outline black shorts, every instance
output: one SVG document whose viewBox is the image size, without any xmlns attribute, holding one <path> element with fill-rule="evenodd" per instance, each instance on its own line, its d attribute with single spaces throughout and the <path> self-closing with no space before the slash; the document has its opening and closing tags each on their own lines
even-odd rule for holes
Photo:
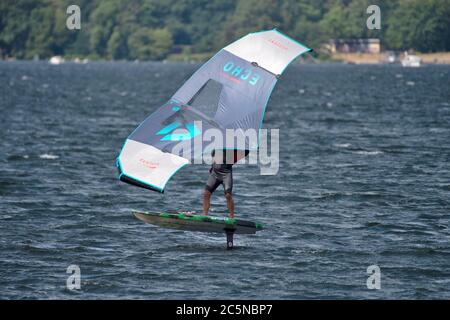
<svg viewBox="0 0 450 320">
<path fill-rule="evenodd" d="M 222 184 L 224 188 L 224 192 L 226 193 L 230 193 L 231 195 L 232 191 L 233 183 L 232 172 L 226 173 L 222 173 L 218 174 L 213 169 L 209 175 L 205 188 L 205 189 L 212 193 L 216 190 L 219 185 Z"/>
</svg>

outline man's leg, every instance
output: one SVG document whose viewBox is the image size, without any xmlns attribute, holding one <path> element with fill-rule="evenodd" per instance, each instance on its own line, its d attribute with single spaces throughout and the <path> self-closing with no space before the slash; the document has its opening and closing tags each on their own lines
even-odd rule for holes
<svg viewBox="0 0 450 320">
<path fill-rule="evenodd" d="M 227 205 L 229 212 L 229 216 L 230 218 L 234 218 L 234 203 L 231 192 L 226 192 L 225 195 L 227 203 Z"/>
<path fill-rule="evenodd" d="M 216 189 L 222 182 L 212 173 L 210 173 L 207 181 L 206 184 L 203 196 L 203 211 L 205 215 L 207 215 L 209 211 L 210 205 L 210 199 L 212 194 Z"/>
<path fill-rule="evenodd" d="M 234 202 L 232 196 L 233 181 L 232 172 L 230 172 L 224 177 L 223 182 L 226 200 L 227 201 L 227 205 L 229 212 L 229 216 L 230 218 L 234 218 Z"/>
<path fill-rule="evenodd" d="M 208 215 L 209 207 L 210 209 L 210 204 L 211 192 L 205 189 L 204 191 L 203 198 L 203 211 L 204 215 Z"/>
</svg>

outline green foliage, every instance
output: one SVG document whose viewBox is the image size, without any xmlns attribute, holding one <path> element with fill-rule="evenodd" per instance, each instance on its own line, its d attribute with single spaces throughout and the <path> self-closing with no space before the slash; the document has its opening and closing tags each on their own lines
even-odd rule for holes
<svg viewBox="0 0 450 320">
<path fill-rule="evenodd" d="M 133 32 L 128 39 L 129 56 L 131 59 L 150 60 L 158 60 L 164 58 L 167 53 L 170 49 L 172 45 L 171 33 L 166 29 L 160 29 L 140 28 Z"/>
<path fill-rule="evenodd" d="M 275 27 L 295 38 L 315 48 L 332 38 L 359 38 L 374 37 L 382 39 L 385 49 L 414 49 L 425 52 L 434 51 L 450 51 L 450 0 L 378 0 L 377 4 L 381 7 L 382 30 L 367 30 L 366 25 L 367 15 L 366 8 L 373 2 L 369 0 L 199 0 L 0 0 L 0 57 L 12 56 L 23 59 L 29 59 L 34 57 L 47 58 L 53 55 L 63 55 L 109 59 L 127 59 L 154 60 L 163 59 L 170 55 L 201 55 L 213 52 L 247 33 Z M 81 30 L 67 30 L 66 25 L 66 7 L 72 3 L 81 7 Z"/>
<path fill-rule="evenodd" d="M 367 7 L 370 6 L 372 1 L 368 0 L 354 0 L 346 4 L 349 1 L 336 1 L 325 14 L 319 24 L 324 34 L 328 35 L 329 38 L 363 38 L 370 37 L 369 32 L 366 26 L 366 22 L 368 15 L 366 12 Z M 374 32 L 372 32 L 374 37 L 380 37 Z"/>
<path fill-rule="evenodd" d="M 402 0 L 399 5 L 393 12 L 388 21 L 388 26 L 386 34 L 386 41 L 388 46 L 394 49 L 405 49 L 414 48 L 420 51 L 443 51 L 450 50 L 450 1 L 446 0 Z"/>
<path fill-rule="evenodd" d="M 224 34 L 225 42 L 230 42 L 248 33 L 263 30 L 272 29 L 275 27 L 281 27 L 282 19 L 279 8 L 282 2 L 281 0 L 247 0 L 243 1 L 238 1 L 233 14 L 228 22 L 225 26 L 225 32 Z"/>
<path fill-rule="evenodd" d="M 119 59 L 123 59 L 127 58 L 128 54 L 128 47 L 126 42 L 126 38 L 125 34 L 121 31 L 119 27 L 115 27 L 113 32 L 109 38 L 108 42 L 107 43 L 107 51 L 108 57 L 109 57 L 116 60 Z"/>
</svg>

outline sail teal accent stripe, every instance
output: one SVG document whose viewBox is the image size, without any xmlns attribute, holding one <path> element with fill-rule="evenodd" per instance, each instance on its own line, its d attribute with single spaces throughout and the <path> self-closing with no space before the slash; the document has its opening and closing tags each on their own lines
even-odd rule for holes
<svg viewBox="0 0 450 320">
<path fill-rule="evenodd" d="M 166 134 L 170 132 L 175 129 L 181 125 L 179 122 L 174 122 L 166 126 L 160 130 L 155 134 L 159 135 Z"/>
<path fill-rule="evenodd" d="M 163 141 L 178 141 L 189 140 L 200 134 L 201 132 L 194 123 L 190 123 L 185 125 L 188 132 L 184 133 L 174 133 L 165 135 L 164 137 L 159 140 Z"/>
</svg>

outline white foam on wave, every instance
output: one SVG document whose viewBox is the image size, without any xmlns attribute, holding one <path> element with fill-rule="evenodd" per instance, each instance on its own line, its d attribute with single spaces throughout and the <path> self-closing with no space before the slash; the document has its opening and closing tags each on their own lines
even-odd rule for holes
<svg viewBox="0 0 450 320">
<path fill-rule="evenodd" d="M 354 152 L 357 154 L 364 155 L 375 155 L 382 154 L 383 152 L 379 150 L 375 150 L 373 151 L 358 151 Z"/>
<path fill-rule="evenodd" d="M 438 133 L 446 132 L 449 129 L 445 128 L 433 128 L 435 127 L 431 128 L 430 127 L 429 132 Z"/>
<path fill-rule="evenodd" d="M 335 147 L 342 148 L 347 148 L 351 146 L 351 144 L 349 143 L 337 143 L 339 144 L 334 144 Z"/>
<path fill-rule="evenodd" d="M 50 154 L 41 154 L 43 155 L 39 155 L 39 158 L 47 160 L 54 160 L 59 158 L 59 156 Z"/>
</svg>

